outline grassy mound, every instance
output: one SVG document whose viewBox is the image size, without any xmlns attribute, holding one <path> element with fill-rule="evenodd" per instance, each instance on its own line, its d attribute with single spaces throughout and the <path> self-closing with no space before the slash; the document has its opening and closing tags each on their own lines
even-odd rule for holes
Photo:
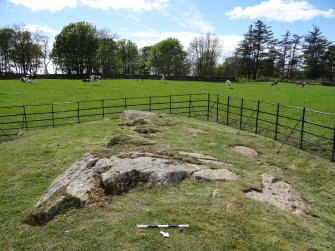
<svg viewBox="0 0 335 251">
<path fill-rule="evenodd" d="M 237 134 L 237 130 L 214 123 L 206 122 L 185 118 L 164 115 L 151 117 L 150 125 L 141 125 L 121 126 L 119 120 L 92 122 L 49 129 L 23 132 L 17 140 L 0 144 L 0 202 L 1 250 L 19 250 L 23 249 L 44 250 L 167 250 L 303 250 L 312 249 L 333 250 L 335 241 L 333 233 L 335 228 L 335 207 L 333 199 L 335 195 L 335 165 L 325 160 L 285 145 L 278 155 L 276 151 L 280 146 L 280 142 L 245 132 Z M 154 149 L 163 149 L 167 152 L 185 151 L 201 153 L 215 157 L 225 163 L 232 164 L 231 170 L 240 174 L 241 179 L 232 181 L 198 183 L 190 180 L 170 189 L 158 189 L 146 190 L 139 188 L 124 196 L 115 196 L 102 207 L 98 204 L 78 210 L 74 207 L 44 226 L 33 227 L 21 223 L 22 218 L 44 192 L 55 178 L 86 152 L 96 152 L 102 155 L 115 153 L 128 149 L 135 149 L 147 147 Z M 247 197 L 245 191 L 252 189 L 262 190 L 261 174 L 266 172 L 292 185 L 301 195 L 310 208 L 306 215 L 295 215 Z M 189 224 L 190 228 L 182 232 L 177 229 L 168 229 L 171 238 L 164 240 L 157 229 L 137 229 L 136 224 Z M 256 150 L 259 155 L 251 157 L 242 155 L 231 150 L 231 145 L 244 145 Z M 134 131 L 135 126 L 158 129 L 160 133 L 153 133 L 150 137 L 150 146 L 143 146 L 140 142 L 149 142 L 145 135 Z M 117 138 L 109 149 L 105 146 L 115 134 L 130 136 Z"/>
</svg>

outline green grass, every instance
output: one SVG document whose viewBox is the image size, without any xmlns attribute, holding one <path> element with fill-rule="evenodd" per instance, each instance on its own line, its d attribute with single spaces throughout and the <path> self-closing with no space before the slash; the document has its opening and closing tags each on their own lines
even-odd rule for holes
<svg viewBox="0 0 335 251">
<path fill-rule="evenodd" d="M 60 102 L 73 102 L 83 100 L 98 100 L 110 98 L 135 97 L 142 97 L 176 94 L 205 93 L 210 93 L 252 100 L 258 100 L 289 105 L 309 108 L 326 112 L 335 113 L 335 88 L 326 86 L 314 85 L 304 88 L 298 88 L 296 85 L 288 83 L 280 83 L 276 88 L 272 88 L 270 83 L 254 83 L 236 82 L 231 89 L 227 89 L 224 83 L 199 82 L 191 81 L 168 81 L 152 80 L 136 81 L 136 79 L 109 79 L 101 81 L 101 85 L 89 83 L 85 83 L 80 80 L 55 80 L 39 79 L 30 84 L 23 84 L 18 80 L 0 80 L 0 107 L 4 106 L 38 104 L 48 104 Z"/>
<path fill-rule="evenodd" d="M 157 128 L 160 132 L 142 140 L 155 143 L 145 147 L 175 151 L 182 150 L 209 154 L 234 165 L 232 171 L 239 172 L 242 178 L 236 181 L 212 182 L 197 182 L 188 180 L 171 189 L 156 189 L 146 190 L 138 188 L 123 196 L 113 196 L 106 207 L 92 207 L 81 209 L 73 209 L 57 216 L 45 226 L 31 227 L 20 222 L 55 178 L 86 152 L 104 152 L 105 146 L 111 137 L 120 134 L 145 137 L 133 131 L 134 127 L 119 126 L 120 120 L 110 121 L 106 120 L 75 125 L 64 126 L 53 129 L 25 131 L 16 140 L 0 144 L 0 229 L 1 233 L 0 250 L 203 250 L 306 250 L 313 248 L 320 250 L 335 250 L 335 207 L 333 199 L 335 195 L 335 167 L 333 163 L 285 145 L 280 154 L 274 153 L 281 143 L 259 136 L 244 132 L 237 134 L 237 130 L 210 122 L 199 121 L 187 118 L 164 115 L 162 118 L 155 118 L 149 127 Z M 310 208 L 307 215 L 297 216 L 280 210 L 270 205 L 252 200 L 245 196 L 243 191 L 248 188 L 261 186 L 259 174 L 267 172 L 291 184 L 299 191 Z M 157 229 L 141 230 L 136 228 L 136 224 L 173 224 L 171 223 L 190 224 L 190 228 L 182 232 L 176 229 L 168 230 L 172 238 L 166 239 L 162 238 Z M 243 144 L 254 148 L 261 154 L 255 158 L 242 156 L 229 150 L 231 145 Z M 125 145 L 114 145 L 111 151 L 116 152 L 125 149 Z M 212 199 L 212 194 L 215 189 L 220 189 L 218 198 Z M 126 144 L 127 148 L 138 148 L 137 144 Z M 191 131 L 198 129 L 197 136 Z"/>
</svg>

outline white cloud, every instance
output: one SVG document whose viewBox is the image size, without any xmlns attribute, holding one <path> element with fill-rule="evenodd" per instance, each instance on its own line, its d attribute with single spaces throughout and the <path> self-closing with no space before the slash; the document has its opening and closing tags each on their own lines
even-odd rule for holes
<svg viewBox="0 0 335 251">
<path fill-rule="evenodd" d="M 61 10 L 65 8 L 72 8 L 76 7 L 78 1 L 76 0 L 51 0 L 53 1 L 47 0 L 8 0 L 8 2 L 9 2 L 16 5 L 21 5 L 25 7 L 34 11 L 38 11 L 45 10 L 52 12 L 55 12 Z"/>
<path fill-rule="evenodd" d="M 169 2 L 169 0 L 81 0 L 82 4 L 90 7 L 95 8 L 106 10 L 112 9 L 117 10 L 124 9 L 136 12 L 147 11 L 162 9 L 168 6 Z"/>
<path fill-rule="evenodd" d="M 52 12 L 60 11 L 65 8 L 74 8 L 80 3 L 84 5 L 92 8 L 96 8 L 106 10 L 113 9 L 117 10 L 124 9 L 136 12 L 141 11 L 148 11 L 153 10 L 162 9 L 168 6 L 170 0 L 7 0 L 11 3 L 17 5 L 21 5 L 25 7 L 34 11 L 38 11 L 45 10 Z"/>
<path fill-rule="evenodd" d="M 129 38 L 131 36 L 133 41 L 137 44 L 139 48 L 147 46 L 153 45 L 165 39 L 170 37 L 179 39 L 179 40 L 184 47 L 184 49 L 187 49 L 192 40 L 196 37 L 203 34 L 192 32 L 168 32 L 146 31 L 141 31 L 139 32 L 134 32 L 128 35 Z M 223 55 L 231 55 L 240 40 L 241 41 L 243 38 L 243 36 L 229 35 L 221 35 L 217 34 L 220 40 L 223 48 Z"/>
<path fill-rule="evenodd" d="M 48 34 L 46 35 L 55 36 L 59 33 L 59 31 L 52 29 L 48 26 L 44 24 L 45 25 L 33 24 L 26 24 L 24 27 L 25 30 L 32 32 L 42 32 Z"/>
<path fill-rule="evenodd" d="M 202 14 L 198 9 L 191 6 L 188 11 L 184 12 L 183 12 L 181 16 L 176 18 L 177 23 L 179 23 L 182 27 L 186 28 L 190 28 L 198 30 L 201 32 L 206 33 L 208 32 L 213 33 L 215 32 L 215 27 L 211 24 L 204 20 Z"/>
<path fill-rule="evenodd" d="M 270 21 L 275 21 L 292 22 L 300 20 L 310 20 L 316 17 L 320 17 L 331 18 L 335 16 L 334 9 L 322 10 L 317 9 L 316 7 L 306 1 L 296 0 L 267 0 L 269 1 L 264 1 L 257 5 L 247 7 L 243 9 L 242 7 L 237 7 L 232 10 L 224 14 L 232 19 L 240 19 L 244 18 L 255 19 L 260 19 L 264 18 Z"/>
</svg>

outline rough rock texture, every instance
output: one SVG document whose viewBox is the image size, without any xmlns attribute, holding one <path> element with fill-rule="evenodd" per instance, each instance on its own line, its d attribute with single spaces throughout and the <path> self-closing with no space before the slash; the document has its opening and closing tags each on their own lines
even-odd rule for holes
<svg viewBox="0 0 335 251">
<path fill-rule="evenodd" d="M 197 159 L 202 162 L 206 163 L 217 164 L 221 164 L 226 166 L 224 167 L 230 167 L 233 165 L 227 164 L 212 156 L 206 155 L 201 153 L 185 152 L 181 151 L 180 154 L 185 155 L 196 158 Z"/>
<path fill-rule="evenodd" d="M 133 119 L 139 117 L 143 117 L 148 116 L 155 115 L 155 113 L 145 111 L 133 110 L 126 110 L 122 112 L 120 116 L 121 119 Z"/>
<path fill-rule="evenodd" d="M 194 176 L 196 179 L 201 180 L 199 179 L 206 180 L 236 180 L 240 178 L 240 175 L 236 173 L 230 171 L 226 169 L 204 169 L 195 173 Z"/>
<path fill-rule="evenodd" d="M 261 192 L 254 190 L 252 190 L 246 193 L 247 196 L 254 199 L 259 201 L 266 202 L 286 211 L 296 214 L 303 214 L 307 212 L 307 207 L 297 191 L 289 184 L 285 182 L 279 181 L 273 176 L 266 173 L 261 174 L 263 189 Z"/>
<path fill-rule="evenodd" d="M 258 155 L 257 151 L 252 148 L 244 146 L 235 146 L 230 149 L 233 151 L 239 153 L 243 155 L 254 157 L 256 157 Z"/>
<path fill-rule="evenodd" d="M 23 221 L 29 224 L 34 225 L 46 223 L 61 211 L 73 207 L 82 207 L 95 201 L 94 194 L 113 195 L 113 194 L 120 195 L 130 191 L 130 190 L 139 185 L 148 188 L 156 187 L 161 188 L 165 188 L 173 186 L 188 178 L 193 177 L 197 180 L 235 180 L 240 176 L 225 169 L 220 169 L 212 170 L 204 165 L 198 165 L 175 159 L 169 155 L 162 153 L 140 152 L 126 152 L 106 158 L 97 158 L 89 153 L 85 154 L 82 159 L 75 162 L 63 173 L 57 177 L 46 192 L 40 199 Z M 205 156 L 210 159 L 214 157 L 209 156 Z M 103 193 L 96 192 L 103 190 Z"/>
<path fill-rule="evenodd" d="M 122 126 L 131 126 L 146 125 L 151 123 L 151 121 L 149 119 L 145 118 L 139 118 L 123 123 L 119 124 Z"/>
<path fill-rule="evenodd" d="M 42 224 L 50 220 L 60 211 L 68 207 L 83 207 L 89 199 L 88 192 L 94 188 L 98 184 L 94 178 L 94 172 L 92 168 L 98 160 L 91 154 L 87 152 L 80 160 L 75 162 L 63 173 L 56 178 L 42 197 L 38 201 L 34 207 L 23 221 L 32 225 Z"/>
</svg>

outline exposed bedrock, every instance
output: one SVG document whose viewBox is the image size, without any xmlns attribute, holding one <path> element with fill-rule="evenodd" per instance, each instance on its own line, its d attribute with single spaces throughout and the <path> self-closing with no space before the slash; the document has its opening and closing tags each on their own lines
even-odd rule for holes
<svg viewBox="0 0 335 251">
<path fill-rule="evenodd" d="M 175 159 L 170 156 L 158 153 L 134 152 L 127 152 L 112 156 L 108 158 L 98 158 L 89 153 L 85 154 L 81 159 L 75 162 L 63 173 L 56 178 L 42 197 L 38 201 L 32 210 L 25 217 L 24 222 L 33 225 L 43 224 L 49 221 L 57 214 L 70 208 L 79 208 L 94 202 L 98 198 L 92 198 L 93 195 L 100 194 L 101 196 L 116 195 L 121 195 L 128 192 L 137 186 L 141 186 L 145 188 L 167 188 L 175 185 L 188 178 L 193 177 L 197 180 L 235 180 L 240 176 L 224 168 L 214 169 L 210 169 L 205 165 L 198 165 Z M 95 191 L 103 190 L 102 194 Z"/>
</svg>

